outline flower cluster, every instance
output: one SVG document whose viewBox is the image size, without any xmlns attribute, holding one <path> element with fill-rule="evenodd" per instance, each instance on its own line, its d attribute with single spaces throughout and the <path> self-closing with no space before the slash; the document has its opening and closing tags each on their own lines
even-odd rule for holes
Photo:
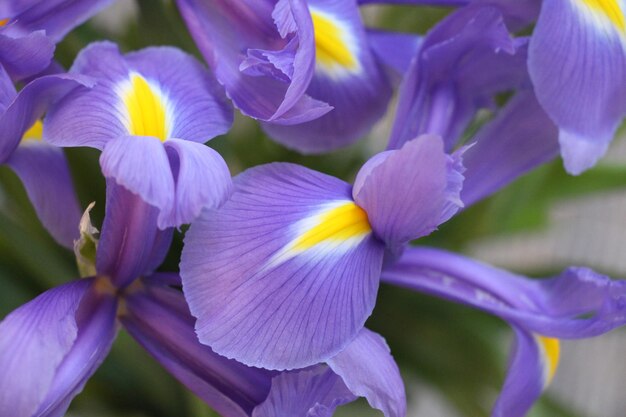
<svg viewBox="0 0 626 417">
<path fill-rule="evenodd" d="M 176 0 L 177 6 L 208 67 L 189 54 L 173 47 L 152 47 L 124 54 L 114 43 L 103 41 L 85 46 L 67 72 L 53 60 L 56 42 L 112 0 L 19 0 L 0 3 L 0 159 L 18 174 L 43 225 L 59 244 L 75 250 L 82 278 L 49 290 L 11 313 L 0 324 L 0 417 L 61 416 L 108 353 L 120 327 L 124 328 L 168 371 L 224 417 L 332 416 L 336 407 L 362 397 L 387 417 L 405 417 L 406 399 L 401 375 L 382 336 L 364 327 L 375 306 L 380 281 L 478 308 L 508 322 L 516 334 L 508 375 L 493 409 L 493 417 L 523 417 L 553 378 L 559 361 L 559 340 L 592 337 L 626 324 L 626 283 L 574 266 L 553 278 L 535 281 L 444 250 L 409 243 L 430 234 L 461 210 L 490 195 L 519 176 L 561 154 L 567 171 L 575 175 L 593 166 L 604 153 L 626 113 L 626 4 L 620 0 L 405 0 L 396 2 L 455 7 L 424 36 L 365 28 L 358 8 L 369 0 Z M 394 91 L 399 96 L 387 149 L 371 157 L 360 169 L 352 184 L 296 164 L 278 162 L 254 167 L 232 178 L 225 160 L 205 142 L 230 130 L 234 108 L 259 122 L 270 138 L 300 153 L 324 153 L 358 141 L 385 115 Z M 87 210 L 82 216 L 62 147 L 86 147 L 100 149 L 100 169 L 106 180 L 106 214 L 98 237 Z M 178 272 L 157 272 L 170 248 L 173 232 L 188 224 Z M 468 128 L 486 107 L 495 115 L 468 138 Z M 511 95 L 504 105 L 498 104 L 503 92 Z"/>
</svg>

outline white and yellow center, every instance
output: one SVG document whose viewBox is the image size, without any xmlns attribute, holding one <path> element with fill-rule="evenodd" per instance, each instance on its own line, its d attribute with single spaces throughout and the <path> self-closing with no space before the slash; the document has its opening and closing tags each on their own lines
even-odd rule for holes
<svg viewBox="0 0 626 417">
<path fill-rule="evenodd" d="M 581 10 L 584 13 L 595 18 L 594 20 L 604 27 L 611 26 L 623 35 L 626 34 L 626 17 L 621 5 L 620 0 L 574 0 L 579 6 L 583 6 Z"/>
<path fill-rule="evenodd" d="M 544 370 L 543 374 L 544 378 L 544 388 L 548 386 L 553 379 L 557 369 L 560 357 L 560 342 L 557 338 L 552 338 L 539 335 L 535 335 L 535 339 L 537 342 L 543 361 L 543 366 Z"/>
<path fill-rule="evenodd" d="M 130 135 L 139 136 L 149 136 L 158 138 L 159 140 L 164 141 L 170 136 L 173 123 L 173 118 L 170 104 L 166 94 L 155 84 L 147 80 L 141 75 L 137 73 L 131 73 L 130 78 L 121 85 L 118 90 L 118 94 L 121 99 L 121 109 L 125 117 L 124 121 Z"/>
<path fill-rule="evenodd" d="M 317 213 L 299 222 L 296 226 L 297 236 L 276 253 L 269 262 L 268 266 L 273 267 L 308 251 L 320 251 L 326 255 L 331 253 L 342 254 L 357 246 L 371 233 L 371 229 L 366 212 L 352 201 L 337 201 L 327 205 Z"/>
<path fill-rule="evenodd" d="M 330 14 L 314 9 L 310 9 L 314 30 L 316 58 L 316 67 L 323 72 L 333 77 L 340 77 L 345 75 L 357 73 L 361 71 L 361 66 L 358 56 L 357 42 L 348 25 Z"/>
</svg>

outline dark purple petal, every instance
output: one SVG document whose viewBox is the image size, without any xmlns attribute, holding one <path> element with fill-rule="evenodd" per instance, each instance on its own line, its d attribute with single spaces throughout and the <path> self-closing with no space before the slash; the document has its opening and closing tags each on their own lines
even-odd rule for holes
<svg viewBox="0 0 626 417">
<path fill-rule="evenodd" d="M 391 246 L 397 246 L 430 233 L 443 221 L 451 216 L 449 203 L 456 204 L 456 209 L 460 206 L 458 173 L 459 164 L 449 163 L 447 155 L 443 152 L 443 142 L 439 136 L 425 135 L 405 144 L 400 150 L 389 151 L 367 162 L 357 176 L 353 193 L 356 203 L 366 211 L 371 225 L 377 236 Z M 449 180 L 454 184 L 450 189 Z"/>
<path fill-rule="evenodd" d="M 319 117 L 331 109 L 328 105 L 304 95 L 314 73 L 315 54 L 313 30 L 307 6 L 303 0 L 273 2 L 249 0 L 232 3 L 220 1 L 177 0 L 178 7 L 203 56 L 213 70 L 218 80 L 225 88 L 228 96 L 242 113 L 256 119 L 284 123 L 299 123 Z M 285 82 L 284 72 L 277 78 L 271 70 L 273 65 L 266 55 L 253 52 L 256 57 L 265 60 L 264 70 L 258 70 L 249 75 L 245 68 L 250 62 L 244 64 L 244 72 L 239 69 L 248 58 L 248 51 L 281 51 L 291 41 L 290 37 L 298 37 L 298 45 L 293 56 L 293 71 L 287 70 L 289 82 Z M 285 69 L 286 63 L 281 62 L 279 66 Z"/>
<path fill-rule="evenodd" d="M 201 342 L 210 346 L 218 353 L 250 365 L 274 369 L 300 368 L 321 362 L 335 354 L 354 338 L 373 309 L 384 246 L 372 236 L 365 213 L 352 202 L 349 185 L 335 178 L 292 164 L 271 164 L 248 170 L 236 178 L 234 194 L 219 210 L 204 212 L 191 226 L 185 239 L 181 267 L 184 292 L 192 313 L 198 320 L 196 327 Z"/>
<path fill-rule="evenodd" d="M 74 240 L 79 238 L 79 223 L 81 216 L 81 212 L 68 166 L 62 150 L 39 141 L 28 140 L 17 148 L 7 163 L 20 178 L 24 186 L 41 222 L 57 241 L 68 248 L 72 248 Z"/>
<path fill-rule="evenodd" d="M 164 146 L 157 138 L 138 136 L 124 136 L 108 142 L 101 155 L 100 160 L 103 175 L 108 178 L 114 178 L 116 183 L 126 188 L 139 196 L 148 204 L 155 207 L 159 210 L 158 226 L 162 229 L 169 227 L 167 220 L 175 205 L 175 185 L 167 154 Z"/>
<path fill-rule="evenodd" d="M 284 372 L 272 379 L 272 386 L 267 400 L 256 408 L 252 414 L 253 417 L 297 416 L 324 417 L 331 417 L 338 406 L 355 400 L 356 396 L 346 387 L 341 378 L 325 366 L 321 365 L 307 370 Z"/>
<path fill-rule="evenodd" d="M 220 207 L 232 192 L 232 183 L 228 167 L 220 155 L 212 149 L 202 144 L 176 139 L 170 139 L 165 144 L 166 149 L 173 151 L 175 161 L 172 165 L 176 167 L 175 171 L 176 185 L 174 209 L 164 223 L 174 227 L 193 221 L 204 208 L 211 209 Z"/>
<path fill-rule="evenodd" d="M 468 206 L 492 194 L 520 176 L 534 168 L 555 158 L 558 154 L 558 130 L 538 103 L 532 91 L 521 91 L 499 112 L 494 120 L 486 124 L 473 138 L 476 142 L 464 154 L 464 164 L 467 169 L 461 197 L 464 204 Z"/>
<path fill-rule="evenodd" d="M 392 32 L 380 30 L 368 29 L 367 31 L 368 43 L 378 60 L 388 67 L 394 70 L 398 75 L 403 76 L 406 72 L 417 53 L 423 41 L 423 37 L 418 36 L 414 34 Z"/>
<path fill-rule="evenodd" d="M 557 277 L 543 280 L 530 280 L 518 275 L 457 255 L 437 249 L 415 247 L 406 250 L 398 262 L 383 271 L 383 281 L 472 306 L 498 316 L 507 321 L 544 336 L 569 339 L 589 337 L 605 333 L 626 323 L 626 281 L 614 281 L 589 269 L 570 267 Z"/>
<path fill-rule="evenodd" d="M 107 196 L 106 211 L 97 252 L 96 267 L 98 274 L 108 276 L 119 288 L 127 285 L 135 279 L 151 271 L 160 265 L 164 258 L 170 245 L 172 234 L 170 230 L 160 231 L 157 227 L 158 210 L 144 202 L 141 198 L 109 179 L 107 183 Z"/>
<path fill-rule="evenodd" d="M 424 133 L 442 135 L 446 144 L 446 150 L 452 149 L 478 109 L 493 106 L 493 94 L 516 87 L 527 81 L 525 40 L 513 40 L 498 9 L 486 6 L 468 6 L 449 15 L 430 31 L 424 39 L 418 55 L 413 61 L 400 87 L 400 94 L 397 113 L 389 144 L 390 149 L 400 148 L 402 144 Z"/>
<path fill-rule="evenodd" d="M 189 313 L 182 294 L 178 291 L 152 284 L 153 280 L 149 277 L 145 281 L 148 285 L 141 291 L 132 293 L 127 299 L 127 309 L 121 320 L 124 325 L 134 338 L 170 372 L 211 407 L 225 417 L 242 417 L 249 416 L 255 406 L 263 401 L 269 392 L 272 373 L 268 371 L 249 367 L 216 354 L 208 347 L 199 343 L 194 330 L 194 319 Z"/>
<path fill-rule="evenodd" d="M 92 81 L 87 77 L 76 76 L 67 74 L 60 74 L 41 77 L 29 83 L 15 96 L 6 109 L 0 116 L 0 124 L 2 128 L 0 132 L 0 163 L 5 163 L 19 143 L 24 133 L 47 111 L 49 106 L 53 104 L 74 90 L 91 87 Z"/>
<path fill-rule="evenodd" d="M 626 17 L 623 3 L 613 2 L 616 9 L 610 16 L 602 7 L 586 2 L 547 2 L 542 3 L 542 10 L 531 40 L 529 55 L 529 70 L 539 102 L 560 129 L 559 139 L 566 169 L 573 174 L 578 174 L 591 167 L 605 152 L 619 125 L 626 114 L 626 42 L 624 34 L 626 30 Z"/>
<path fill-rule="evenodd" d="M 552 378 L 554 372 L 558 363 L 558 341 L 553 339 L 546 339 L 528 332 L 514 325 L 515 339 L 511 354 L 511 359 L 506 379 L 504 385 L 493 410 L 492 417 L 524 417 L 534 403 L 539 397 Z"/>
<path fill-rule="evenodd" d="M 51 39 L 47 37 L 44 31 L 40 30 L 21 36 L 15 37 L 8 34 L 0 27 L 0 64 L 5 67 L 8 72 L 14 80 L 20 80 L 37 73 L 46 68 L 52 60 L 55 46 Z"/>
<path fill-rule="evenodd" d="M 404 386 L 399 370 L 384 339 L 379 335 L 364 328 L 354 340 L 341 352 L 334 357 L 327 361 L 331 369 L 340 376 L 350 391 L 357 396 L 365 397 L 371 406 L 382 411 L 386 417 L 404 417 L 406 413 L 406 400 Z"/>
</svg>

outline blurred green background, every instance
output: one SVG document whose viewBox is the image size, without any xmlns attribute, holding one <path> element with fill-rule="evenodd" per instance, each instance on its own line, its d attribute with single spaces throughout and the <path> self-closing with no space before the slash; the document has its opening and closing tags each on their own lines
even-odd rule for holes
<svg viewBox="0 0 626 417">
<path fill-rule="evenodd" d="M 383 285 L 369 327 L 385 336 L 406 380 L 410 404 L 414 403 L 414 391 L 427 386 L 461 416 L 486 417 L 504 377 L 511 333 L 501 321 L 479 312 L 430 297 Z M 558 202 L 618 190 L 626 190 L 626 165 L 621 163 L 602 164 L 577 178 L 566 176 L 558 160 L 520 179 L 495 196 L 465 211 L 419 243 L 468 253 L 474 243 L 492 238 L 543 230 L 549 226 L 551 208 Z M 71 407 L 70 414 L 89 416 L 116 416 L 192 417 L 214 416 L 211 411 L 170 376 L 122 331 L 109 357 Z M 72 254 L 57 246 L 40 225 L 20 183 L 11 171 L 3 166 L 0 170 L 0 317 L 45 290 L 78 277 Z M 77 52 L 91 41 L 110 38 L 127 51 L 151 45 L 175 45 L 197 55 L 197 51 L 172 3 L 152 0 L 124 0 L 127 4 L 96 18 L 72 32 L 58 47 L 57 58 L 66 66 L 70 65 Z M 224 156 L 233 174 L 255 165 L 275 161 L 291 161 L 351 181 L 362 163 L 384 147 L 389 128 L 389 116 L 370 136 L 352 147 L 322 156 L 300 156 L 270 141 L 254 121 L 238 116 L 232 130 L 228 135 L 214 139 L 210 144 Z M 94 223 L 100 226 L 104 210 L 104 181 L 99 171 L 98 151 L 91 149 L 66 149 L 83 208 L 95 200 Z M 449 11 L 445 9 L 406 7 L 367 8 L 363 12 L 368 23 L 385 28 L 423 33 Z M 566 401 L 556 399 L 548 393 L 531 412 L 532 417 L 579 417 Z M 176 271 L 182 245 L 179 231 L 162 270 Z M 380 413 L 369 410 L 363 400 L 340 410 L 339 416 L 374 416 Z M 559 272 L 565 265 L 556 263 L 528 271 L 520 269 L 516 272 L 545 276 Z"/>
</svg>

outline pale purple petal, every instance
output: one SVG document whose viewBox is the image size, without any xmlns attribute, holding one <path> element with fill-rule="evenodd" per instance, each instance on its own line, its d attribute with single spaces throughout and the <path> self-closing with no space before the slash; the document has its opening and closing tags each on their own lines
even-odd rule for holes
<svg viewBox="0 0 626 417">
<path fill-rule="evenodd" d="M 371 406 L 382 411 L 386 417 L 404 417 L 406 413 L 406 400 L 404 386 L 399 370 L 384 339 L 379 335 L 364 328 L 354 340 L 341 352 L 327 362 L 331 369 L 342 378 L 344 382 L 353 394 L 366 398 Z"/>
<path fill-rule="evenodd" d="M 424 135 L 405 144 L 400 150 L 388 151 L 383 158 L 374 158 L 364 165 L 356 179 L 353 195 L 357 204 L 366 210 L 370 222 L 377 235 L 389 245 L 395 246 L 431 233 L 446 217 L 450 217 L 450 209 L 449 202 L 459 205 L 457 174 L 450 176 L 449 170 L 455 171 L 459 166 L 448 162 L 448 157 L 443 151 L 443 143 L 440 137 L 429 135 Z M 455 185 L 450 193 L 448 182 L 450 178 Z"/>
<path fill-rule="evenodd" d="M 338 406 L 355 400 L 356 396 L 346 387 L 341 378 L 325 366 L 317 366 L 310 369 L 283 373 L 272 379 L 272 386 L 267 400 L 257 407 L 252 414 L 253 417 L 296 416 L 319 417 L 331 417 Z"/>
<path fill-rule="evenodd" d="M 411 61 L 415 58 L 424 38 L 413 34 L 385 31 L 381 30 L 367 29 L 368 44 L 377 58 L 381 62 L 386 66 L 394 70 L 399 76 L 403 76 L 409 68 Z"/>
<path fill-rule="evenodd" d="M 81 216 L 81 211 L 67 163 L 62 150 L 39 141 L 29 140 L 17 147 L 7 163 L 20 178 L 41 222 L 55 239 L 59 243 L 69 248 L 73 248 L 73 241 L 79 237 L 79 223 Z"/>
<path fill-rule="evenodd" d="M 228 167 L 222 157 L 214 150 L 202 144 L 172 138 L 165 143 L 166 149 L 171 150 L 175 161 L 172 165 L 176 167 L 175 174 L 176 181 L 175 202 L 174 209 L 169 216 L 165 219 L 164 224 L 175 227 L 193 221 L 200 213 L 202 209 L 210 209 L 217 208 L 223 204 L 229 196 L 232 190 L 232 183 Z"/>
<path fill-rule="evenodd" d="M 559 276 L 542 280 L 532 280 L 443 250 L 415 247 L 406 250 L 399 261 L 384 270 L 382 277 L 383 281 L 472 306 L 498 316 L 509 322 L 519 325 L 528 330 L 549 337 L 571 339 L 595 336 L 609 331 L 626 323 L 626 282 L 612 280 L 589 269 L 570 267 Z"/>
<path fill-rule="evenodd" d="M 594 165 L 605 152 L 617 129 L 626 114 L 626 39 L 624 35 L 626 21 L 624 3 L 614 4 L 619 8 L 611 18 L 600 6 L 596 8 L 589 2 L 564 2 L 544 1 L 540 16 L 532 36 L 529 53 L 529 70 L 539 102 L 560 129 L 560 143 L 566 169 L 573 174 L 579 174 Z"/>
<path fill-rule="evenodd" d="M 313 235 L 308 240 L 322 239 L 314 243 L 298 245 L 299 239 L 323 222 L 324 216 L 337 207 L 346 208 L 349 213 L 363 213 L 351 200 L 349 185 L 335 178 L 292 164 L 271 164 L 248 170 L 236 178 L 233 196 L 218 210 L 204 212 L 191 226 L 185 239 L 181 267 L 184 292 L 192 313 L 198 320 L 196 328 L 201 342 L 210 346 L 218 353 L 250 365 L 276 369 L 300 368 L 318 363 L 337 353 L 356 335 L 373 309 L 383 252 L 382 244 L 364 229 L 343 237 Z"/>
</svg>

